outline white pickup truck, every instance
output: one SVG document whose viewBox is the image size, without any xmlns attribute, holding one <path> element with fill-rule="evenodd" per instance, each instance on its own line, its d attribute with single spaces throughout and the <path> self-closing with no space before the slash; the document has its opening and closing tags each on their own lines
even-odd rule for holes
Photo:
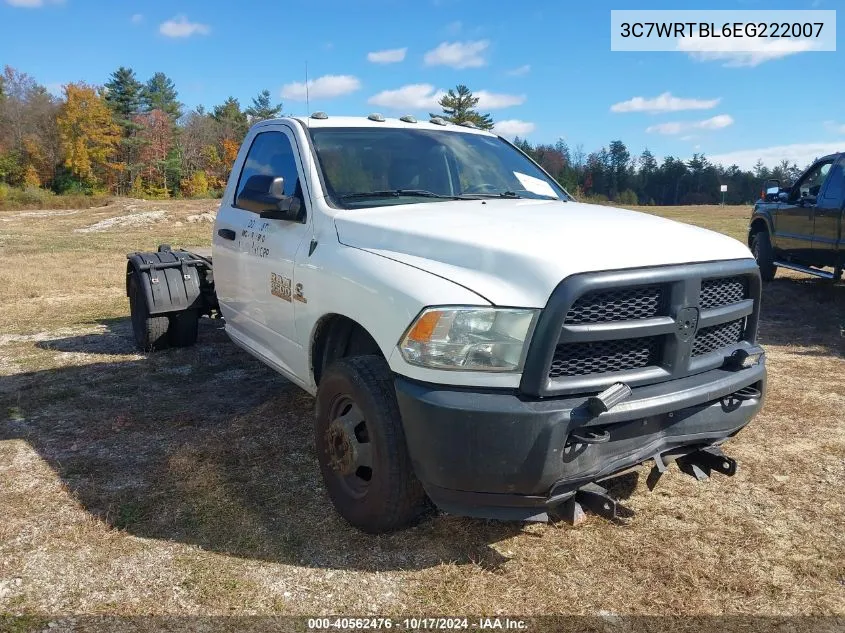
<svg viewBox="0 0 845 633">
<path fill-rule="evenodd" d="M 733 475 L 736 465 L 718 446 L 742 429 L 763 405 L 766 377 L 763 351 L 756 343 L 761 288 L 758 268 L 747 246 L 729 237 L 647 214 L 576 202 L 544 171 L 510 143 L 496 135 L 436 118 L 333 117 L 317 114 L 260 122 L 249 131 L 237 158 L 216 219 L 211 255 L 169 248 L 128 254 L 127 287 L 136 342 L 145 350 L 194 344 L 200 315 L 222 317 L 231 340 L 316 398 L 315 441 L 327 491 L 338 512 L 350 523 L 371 533 L 409 526 L 433 504 L 446 512 L 498 519 L 544 520 L 550 511 L 574 521 L 587 509 L 617 518 L 627 513 L 599 483 L 653 459 L 649 488 L 674 460 L 684 472 L 703 480 L 713 471 Z"/>
</svg>

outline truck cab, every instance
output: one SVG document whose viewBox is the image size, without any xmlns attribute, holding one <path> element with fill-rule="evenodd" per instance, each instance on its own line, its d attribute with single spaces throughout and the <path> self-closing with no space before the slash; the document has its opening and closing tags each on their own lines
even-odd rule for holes
<svg viewBox="0 0 845 633">
<path fill-rule="evenodd" d="M 214 224 L 211 261 L 186 252 L 133 253 L 126 271 L 134 321 L 156 320 L 154 342 L 140 329 L 139 345 L 148 349 L 167 335 L 182 345 L 191 341 L 178 333 L 199 314 L 220 311 L 230 340 L 315 397 L 315 445 L 327 491 L 338 512 L 353 525 L 373 533 L 408 526 L 433 505 L 452 513 L 498 519 L 543 520 L 552 512 L 574 517 L 585 507 L 616 516 L 623 510 L 601 485 L 606 478 L 653 460 L 653 484 L 674 460 L 689 474 L 705 479 L 712 471 L 732 475 L 736 465 L 719 446 L 742 429 L 764 403 L 766 357 L 756 341 L 760 293 L 759 268 L 745 245 L 727 236 L 642 213 L 576 202 L 558 183 L 512 144 L 489 132 L 435 118 L 333 117 L 319 113 L 259 123 L 250 130 L 238 154 Z M 193 265 L 214 293 L 156 291 Z M 169 296 L 181 299 L 168 309 Z"/>
<path fill-rule="evenodd" d="M 782 187 L 778 181 L 766 181 L 759 201 L 755 204 L 749 228 L 748 242 L 760 267 L 763 279 L 767 281 L 773 278 L 778 267 L 788 268 L 826 278 L 840 279 L 845 261 L 845 244 L 842 233 L 843 213 L 845 206 L 845 153 L 837 153 L 816 160 L 793 185 Z M 832 268 L 832 272 L 823 269 Z"/>
</svg>

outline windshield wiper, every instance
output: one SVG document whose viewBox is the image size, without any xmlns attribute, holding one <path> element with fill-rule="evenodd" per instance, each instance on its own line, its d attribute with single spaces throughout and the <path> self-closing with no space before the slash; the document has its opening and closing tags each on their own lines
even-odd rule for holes
<svg viewBox="0 0 845 633">
<path fill-rule="evenodd" d="M 407 189 L 398 189 L 394 190 L 382 190 L 366 192 L 357 192 L 339 195 L 339 198 L 344 200 L 348 199 L 367 198 L 407 197 L 422 197 L 443 199 L 456 200 L 466 199 L 464 197 L 441 194 L 425 190 Z"/>
<path fill-rule="evenodd" d="M 523 197 L 512 191 L 503 191 L 505 192 L 491 193 L 481 192 L 477 193 L 476 192 L 463 194 L 460 198 L 465 199 L 492 198 L 502 198 L 517 199 Z"/>
</svg>

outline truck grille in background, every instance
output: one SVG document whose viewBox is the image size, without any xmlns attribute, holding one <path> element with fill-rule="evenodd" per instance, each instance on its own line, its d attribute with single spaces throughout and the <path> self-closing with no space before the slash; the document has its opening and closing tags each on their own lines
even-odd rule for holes
<svg viewBox="0 0 845 633">
<path fill-rule="evenodd" d="M 744 327 L 744 319 L 740 319 L 733 321 L 700 329 L 696 334 L 692 351 L 692 357 L 703 355 L 734 344 L 738 343 L 742 338 Z"/>
<path fill-rule="evenodd" d="M 704 310 L 737 303 L 747 298 L 747 280 L 743 277 L 738 276 L 729 278 L 713 279 L 707 279 L 702 282 L 699 304 L 699 309 Z"/>
<path fill-rule="evenodd" d="M 660 344 L 660 337 L 646 337 L 633 339 L 580 343 L 561 344 L 557 346 L 549 373 L 549 377 L 554 378 L 605 373 L 645 367 L 655 364 Z"/>
<path fill-rule="evenodd" d="M 663 302 L 663 288 L 659 286 L 646 286 L 642 287 L 628 288 L 589 292 L 578 299 L 568 312 L 565 318 L 565 324 L 575 324 L 618 321 L 650 318 L 656 316 L 660 313 Z"/>
<path fill-rule="evenodd" d="M 641 272 L 612 271 L 586 274 L 562 283 L 552 296 L 542 317 L 553 323 L 551 327 L 537 327 L 543 333 L 533 341 L 526 363 L 522 386 L 526 393 L 542 396 L 598 390 L 617 381 L 627 382 L 634 386 L 678 378 L 721 366 L 724 358 L 738 346 L 755 342 L 760 287 L 758 271 L 752 262 L 741 260 L 735 262 L 658 268 Z M 698 330 L 693 338 L 684 337 L 674 316 L 686 310 L 684 318 L 695 318 L 689 308 L 697 308 Z M 533 354 L 540 359 L 534 367 L 529 366 Z"/>
</svg>

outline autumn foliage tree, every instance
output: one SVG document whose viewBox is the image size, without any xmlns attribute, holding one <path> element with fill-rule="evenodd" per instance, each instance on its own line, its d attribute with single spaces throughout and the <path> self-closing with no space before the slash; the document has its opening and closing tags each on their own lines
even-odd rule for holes
<svg viewBox="0 0 845 633">
<path fill-rule="evenodd" d="M 171 186 L 177 183 L 168 182 L 168 157 L 173 147 L 174 136 L 172 123 L 168 115 L 163 110 L 155 109 L 146 113 L 135 115 L 133 121 L 137 127 L 136 138 L 139 144 L 139 172 L 146 181 L 149 193 L 156 197 L 167 197 Z"/>
<path fill-rule="evenodd" d="M 84 83 L 70 83 L 64 87 L 65 101 L 57 118 L 57 122 L 64 165 L 71 173 L 83 183 L 93 186 L 100 182 L 109 180 L 110 172 L 115 171 L 109 163 L 120 139 L 120 130 L 112 117 L 112 113 L 99 90 Z"/>
</svg>

